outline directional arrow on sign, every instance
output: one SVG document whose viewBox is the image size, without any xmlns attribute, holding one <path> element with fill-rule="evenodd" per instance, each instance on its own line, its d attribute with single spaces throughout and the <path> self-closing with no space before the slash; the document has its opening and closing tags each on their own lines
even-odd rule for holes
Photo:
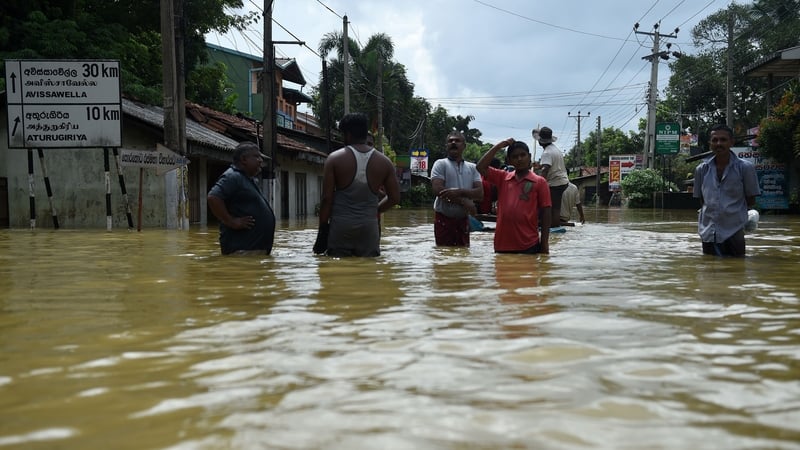
<svg viewBox="0 0 800 450">
<path fill-rule="evenodd" d="M 634 165 L 634 163 L 629 161 L 625 162 L 622 162 L 621 165 L 623 167 L 633 167 Z"/>
<path fill-rule="evenodd" d="M 160 175 L 170 171 L 187 165 L 190 163 L 189 159 L 173 151 L 159 143 L 157 143 L 156 150 L 158 154 L 158 161 L 156 169 L 156 173 Z"/>
</svg>

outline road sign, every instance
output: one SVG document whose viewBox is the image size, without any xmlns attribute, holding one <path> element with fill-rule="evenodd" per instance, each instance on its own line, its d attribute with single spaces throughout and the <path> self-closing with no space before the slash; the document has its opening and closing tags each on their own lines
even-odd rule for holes
<svg viewBox="0 0 800 450">
<path fill-rule="evenodd" d="M 178 154 L 158 143 L 155 151 L 124 149 L 120 149 L 120 165 L 129 167 L 153 168 L 159 175 L 189 164 L 189 159 Z"/>
<path fill-rule="evenodd" d="M 410 169 L 412 173 L 417 174 L 426 174 L 428 169 L 428 149 L 411 149 L 410 153 L 411 157 L 410 162 Z"/>
<path fill-rule="evenodd" d="M 111 60 L 5 60 L 8 115 L 8 148 L 64 148 L 121 147 L 122 124 L 121 120 L 122 112 L 120 92 L 120 76 L 119 61 Z"/>
<path fill-rule="evenodd" d="M 677 154 L 680 150 L 680 125 L 677 123 L 656 123 L 656 134 L 655 153 L 663 155 L 670 154 Z"/>
<path fill-rule="evenodd" d="M 630 172 L 636 168 L 637 157 L 641 155 L 609 155 L 609 191 L 614 191 L 619 190 L 621 186 L 620 183 Z"/>
</svg>

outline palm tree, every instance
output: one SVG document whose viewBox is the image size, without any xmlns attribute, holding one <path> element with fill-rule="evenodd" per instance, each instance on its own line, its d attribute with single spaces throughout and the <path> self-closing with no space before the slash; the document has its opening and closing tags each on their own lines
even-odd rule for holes
<svg viewBox="0 0 800 450">
<path fill-rule="evenodd" d="M 408 80 L 404 66 L 393 61 L 394 46 L 390 37 L 382 32 L 369 37 L 366 45 L 362 48 L 354 41 L 348 38 L 350 62 L 350 110 L 363 112 L 368 115 L 373 130 L 378 130 L 388 123 L 383 135 L 390 136 L 397 135 L 392 128 L 408 122 L 397 120 L 398 113 L 406 108 L 413 97 L 413 85 Z M 330 117 L 321 95 L 323 85 L 316 88 L 316 100 L 313 108 L 322 125 L 332 124 L 335 119 L 344 113 L 344 92 L 343 37 L 341 32 L 336 31 L 325 34 L 318 47 L 322 58 L 328 58 L 332 52 L 336 50 L 336 57 L 331 58 L 328 72 L 330 99 Z"/>
</svg>

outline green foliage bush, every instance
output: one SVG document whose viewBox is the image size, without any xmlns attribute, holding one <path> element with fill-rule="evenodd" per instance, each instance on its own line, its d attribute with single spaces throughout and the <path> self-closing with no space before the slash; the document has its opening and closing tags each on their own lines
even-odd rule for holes
<svg viewBox="0 0 800 450">
<path fill-rule="evenodd" d="M 657 192 L 668 191 L 677 191 L 676 184 L 666 182 L 659 172 L 653 169 L 644 169 L 631 171 L 620 183 L 623 193 L 627 200 L 628 207 L 640 208 L 653 207 L 653 194 Z"/>
<path fill-rule="evenodd" d="M 415 207 L 428 206 L 432 205 L 434 196 L 429 184 L 418 184 L 413 186 L 406 192 L 402 194 L 400 206 L 405 207 Z"/>
</svg>

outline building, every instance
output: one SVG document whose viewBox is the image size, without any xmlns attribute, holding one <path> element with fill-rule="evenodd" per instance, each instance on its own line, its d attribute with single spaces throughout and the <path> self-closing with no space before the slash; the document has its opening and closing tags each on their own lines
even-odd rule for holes
<svg viewBox="0 0 800 450">
<path fill-rule="evenodd" d="M 57 217 L 59 225 L 66 228 L 104 228 L 110 223 L 115 227 L 130 227 L 131 210 L 138 211 L 139 185 L 142 193 L 142 228 L 179 228 L 181 223 L 177 212 L 183 200 L 187 203 L 189 223 L 203 226 L 214 222 L 207 209 L 206 194 L 217 178 L 231 164 L 233 148 L 241 141 L 261 142 L 263 135 L 259 118 L 263 113 L 259 79 L 261 62 L 258 58 L 209 45 L 211 53 L 224 61 L 230 74 L 237 75 L 235 89 L 242 91 L 240 109 L 249 114 L 229 115 L 187 101 L 186 129 L 188 168 L 161 174 L 130 167 L 116 167 L 114 156 L 109 156 L 109 171 L 105 167 L 103 148 L 44 149 L 39 159 L 37 149 L 8 149 L 8 127 L 0 129 L 0 226 L 17 228 L 56 226 L 41 218 Z M 304 86 L 305 82 L 295 60 L 276 59 L 276 95 L 277 145 L 274 164 L 275 178 L 262 181 L 278 219 L 291 220 L 313 216 L 320 199 L 323 165 L 331 146 L 338 148 L 341 144 L 325 139 L 312 117 L 306 115 L 297 121 L 297 105 L 312 100 L 300 90 L 283 86 L 284 81 Z M 159 106 L 145 105 L 123 98 L 121 105 L 122 149 L 155 151 L 157 144 L 164 142 L 163 111 Z M 1 99 L 0 119 L 9 124 L 7 98 L 3 91 Z M 107 185 L 110 189 L 111 209 L 107 210 Z M 120 179 L 120 183 L 108 183 L 107 179 Z M 44 180 L 44 168 L 49 170 Z M 50 184 L 50 195 L 45 187 Z"/>
</svg>

